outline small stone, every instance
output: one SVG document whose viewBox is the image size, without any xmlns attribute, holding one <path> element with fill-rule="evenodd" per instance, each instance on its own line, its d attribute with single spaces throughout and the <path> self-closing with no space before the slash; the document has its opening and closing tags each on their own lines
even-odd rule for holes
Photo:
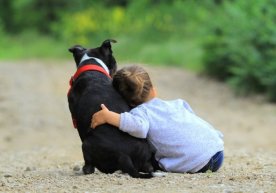
<svg viewBox="0 0 276 193">
<path fill-rule="evenodd" d="M 80 171 L 80 166 L 77 165 L 73 167 L 73 171 Z"/>
<path fill-rule="evenodd" d="M 13 178 L 7 178 L 7 183 L 14 183 L 14 182 Z"/>
<path fill-rule="evenodd" d="M 37 169 L 34 167 L 28 167 L 30 166 L 26 167 L 25 171 L 33 171 Z"/>
<path fill-rule="evenodd" d="M 73 186 L 73 189 L 78 189 L 78 187 L 77 186 Z"/>
<path fill-rule="evenodd" d="M 12 175 L 10 174 L 4 174 L 4 177 L 7 178 L 12 177 Z"/>
</svg>

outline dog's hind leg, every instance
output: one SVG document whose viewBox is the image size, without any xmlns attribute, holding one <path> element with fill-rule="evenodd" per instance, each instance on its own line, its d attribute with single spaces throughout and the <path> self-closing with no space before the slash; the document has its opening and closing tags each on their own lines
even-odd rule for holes
<svg viewBox="0 0 276 193">
<path fill-rule="evenodd" d="M 94 173 L 95 169 L 95 167 L 91 165 L 85 164 L 82 169 L 84 174 L 86 175 Z"/>
<path fill-rule="evenodd" d="M 82 145 L 82 149 L 85 163 L 82 169 L 84 174 L 90 174 L 94 173 L 95 169 L 94 163 L 93 165 L 92 163 L 91 156 L 92 158 L 90 151 L 92 150 L 88 147 L 90 147 L 90 145 L 84 142 Z"/>
<path fill-rule="evenodd" d="M 154 169 L 150 162 L 145 162 L 142 167 L 141 170 L 141 171 L 145 173 L 149 173 L 154 172 Z"/>
<path fill-rule="evenodd" d="M 136 168 L 135 168 L 131 159 L 128 155 L 122 154 L 119 157 L 118 161 L 119 167 L 122 171 L 122 172 L 127 173 L 132 177 L 135 178 L 150 178 L 154 176 L 150 173 L 143 173 L 143 174 L 138 172 Z"/>
</svg>

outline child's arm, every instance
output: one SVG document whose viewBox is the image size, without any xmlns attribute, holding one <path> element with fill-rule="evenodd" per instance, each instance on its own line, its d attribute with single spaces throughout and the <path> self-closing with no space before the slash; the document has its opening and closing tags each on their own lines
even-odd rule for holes
<svg viewBox="0 0 276 193">
<path fill-rule="evenodd" d="M 135 111 L 135 107 L 133 110 L 132 108 L 132 114 L 131 112 L 127 112 L 119 114 L 114 112 L 110 111 L 102 104 L 101 107 L 103 109 L 93 115 L 92 118 L 91 123 L 91 127 L 95 129 L 98 126 L 102 124 L 108 123 L 109 124 L 117 127 L 122 131 L 126 132 L 131 135 L 138 138 L 146 138 L 149 130 L 149 123 L 147 119 L 146 115 L 143 111 L 139 113 L 139 109 Z"/>
<path fill-rule="evenodd" d="M 120 114 L 110 111 L 107 108 L 104 104 L 101 104 L 101 108 L 103 109 L 96 113 L 92 116 L 91 125 L 92 128 L 96 128 L 99 125 L 107 123 L 114 126 L 119 127 L 120 123 Z"/>
</svg>

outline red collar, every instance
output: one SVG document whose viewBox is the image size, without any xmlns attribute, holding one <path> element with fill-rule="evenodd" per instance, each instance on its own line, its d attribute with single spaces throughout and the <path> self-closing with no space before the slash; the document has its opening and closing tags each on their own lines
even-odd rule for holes
<svg viewBox="0 0 276 193">
<path fill-rule="evenodd" d="M 84 72 L 89 71 L 96 71 L 100 72 L 104 74 L 108 77 L 111 78 L 111 76 L 101 67 L 97 65 L 93 64 L 89 64 L 85 65 L 77 69 L 76 73 L 72 76 L 69 82 L 70 86 L 69 90 L 68 91 L 67 96 L 68 96 L 71 90 L 73 83 L 80 75 L 81 74 Z M 77 128 L 76 119 L 73 117 L 72 117 L 74 128 Z"/>
<path fill-rule="evenodd" d="M 71 77 L 70 82 L 70 86 L 72 86 L 73 81 L 77 79 L 81 73 L 82 74 L 83 72 L 90 71 L 96 71 L 100 72 L 104 74 L 108 77 L 111 78 L 111 76 L 101 67 L 97 65 L 93 64 L 87 64 L 89 65 L 85 65 L 77 69 L 76 73 Z"/>
<path fill-rule="evenodd" d="M 101 67 L 97 65 L 93 64 L 89 64 L 85 65 L 77 69 L 76 73 L 72 76 L 69 82 L 70 86 L 69 90 L 67 95 L 69 95 L 69 93 L 73 84 L 73 83 L 80 75 L 81 74 L 84 72 L 89 71 L 96 71 L 100 72 L 104 74 L 108 77 L 111 78 L 111 76 Z"/>
</svg>

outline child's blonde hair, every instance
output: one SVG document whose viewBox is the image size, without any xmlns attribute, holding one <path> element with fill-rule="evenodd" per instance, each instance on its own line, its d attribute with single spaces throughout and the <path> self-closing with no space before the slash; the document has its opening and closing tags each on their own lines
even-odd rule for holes
<svg viewBox="0 0 276 193">
<path fill-rule="evenodd" d="M 125 67 L 117 71 L 113 78 L 113 85 L 115 89 L 119 92 L 131 107 L 134 107 L 141 104 L 146 101 L 149 95 L 150 91 L 152 87 L 152 83 L 148 74 L 143 68 L 139 66 L 133 65 L 134 66 Z"/>
</svg>

